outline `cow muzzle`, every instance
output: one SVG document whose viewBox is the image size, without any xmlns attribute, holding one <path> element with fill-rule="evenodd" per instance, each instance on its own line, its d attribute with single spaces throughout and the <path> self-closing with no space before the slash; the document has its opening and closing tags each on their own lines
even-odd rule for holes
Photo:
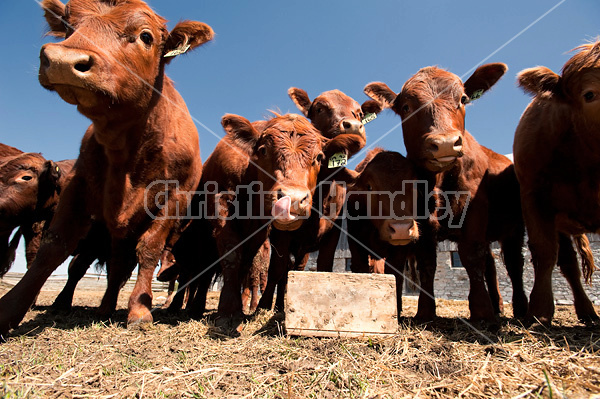
<svg viewBox="0 0 600 399">
<path fill-rule="evenodd" d="M 289 189 L 285 190 L 281 188 L 275 191 L 276 198 L 272 204 L 271 213 L 274 219 L 273 223 L 275 227 L 280 230 L 296 230 L 310 214 L 311 200 L 311 195 L 310 191 L 302 189 Z"/>
<path fill-rule="evenodd" d="M 395 246 L 406 245 L 417 240 L 419 236 L 418 226 L 415 220 L 386 220 L 383 224 L 380 233 L 380 238 L 390 244 Z"/>
<path fill-rule="evenodd" d="M 87 83 L 95 74 L 95 59 L 93 55 L 83 50 L 68 48 L 60 44 L 50 43 L 42 46 L 40 57 L 40 66 L 39 75 L 40 83 L 45 87 L 57 85 L 65 85 L 74 87 L 85 88 Z"/>
<path fill-rule="evenodd" d="M 356 134 L 365 137 L 365 130 L 364 126 L 360 121 L 353 119 L 342 119 L 339 124 L 339 128 L 340 134 Z"/>
<path fill-rule="evenodd" d="M 428 161 L 428 168 L 434 171 L 442 170 L 453 164 L 458 158 L 463 156 L 463 143 L 462 134 L 459 133 L 455 134 L 438 134 L 428 136 L 425 141 L 425 149 Z"/>
</svg>

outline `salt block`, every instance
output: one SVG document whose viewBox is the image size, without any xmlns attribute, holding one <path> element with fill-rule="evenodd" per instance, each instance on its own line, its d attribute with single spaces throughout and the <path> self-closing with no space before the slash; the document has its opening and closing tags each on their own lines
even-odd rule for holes
<svg viewBox="0 0 600 399">
<path fill-rule="evenodd" d="M 285 324 L 288 335 L 331 337 L 357 337 L 396 334 L 398 327 L 396 293 L 396 284 L 394 276 L 382 274 L 363 274 L 289 271 L 285 301 Z"/>
</svg>

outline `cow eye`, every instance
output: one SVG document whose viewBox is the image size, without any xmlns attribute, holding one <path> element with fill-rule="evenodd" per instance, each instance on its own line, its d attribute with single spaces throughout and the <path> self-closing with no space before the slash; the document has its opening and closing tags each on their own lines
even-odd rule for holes
<svg viewBox="0 0 600 399">
<path fill-rule="evenodd" d="M 584 96 L 585 101 L 589 103 L 595 99 L 595 93 L 591 91 L 587 91 L 589 92 L 584 93 L 583 98 Z"/>
<path fill-rule="evenodd" d="M 368 183 L 366 187 L 367 191 L 372 191 L 372 186 L 369 184 Z"/>
<path fill-rule="evenodd" d="M 258 151 L 260 155 L 265 156 L 267 154 L 267 150 L 265 146 L 263 145 L 258 148 Z"/>
<path fill-rule="evenodd" d="M 25 175 L 21 177 L 21 180 L 28 181 L 32 180 L 33 178 L 33 177 L 29 175 Z"/>
<path fill-rule="evenodd" d="M 139 36 L 141 41 L 148 46 L 152 44 L 153 40 L 153 37 L 151 33 L 147 31 L 143 31 Z"/>
<path fill-rule="evenodd" d="M 463 105 L 467 103 L 468 101 L 468 96 L 463 94 L 464 95 L 460 98 L 462 99 L 460 100 Z"/>
<path fill-rule="evenodd" d="M 318 154 L 317 155 L 315 159 L 316 162 L 319 163 L 323 160 L 324 156 L 325 155 L 321 152 Z"/>
<path fill-rule="evenodd" d="M 406 104 L 402 106 L 401 111 L 404 113 L 408 113 L 410 109 L 409 105 L 407 104 Z"/>
</svg>

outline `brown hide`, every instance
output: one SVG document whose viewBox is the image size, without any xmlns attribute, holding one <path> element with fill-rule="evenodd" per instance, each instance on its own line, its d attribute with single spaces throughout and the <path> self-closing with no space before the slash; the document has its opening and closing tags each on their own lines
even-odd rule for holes
<svg viewBox="0 0 600 399">
<path fill-rule="evenodd" d="M 418 166 L 420 178 L 428 181 L 431 199 L 429 206 L 431 214 L 430 223 L 423 227 L 422 235 L 417 246 L 417 259 L 423 293 L 419 299 L 418 318 L 431 319 L 435 314 L 435 303 L 432 298 L 435 267 L 435 248 L 438 240 L 449 239 L 458 243 L 460 258 L 469 275 L 470 281 L 469 299 L 471 319 L 495 321 L 494 313 L 501 313 L 503 308 L 496 279 L 494 262 L 489 245 L 493 241 L 499 241 L 503 250 L 506 266 L 513 283 L 513 303 L 516 316 L 523 316 L 528 308 L 522 285 L 523 258 L 521 248 L 524 234 L 519 201 L 519 188 L 512 164 L 507 158 L 480 145 L 465 128 L 465 106 L 491 88 L 507 69 L 505 64 L 487 64 L 479 67 L 464 84 L 457 75 L 436 67 L 423 68 L 403 85 L 402 91 L 397 95 L 383 83 L 370 83 L 364 91 L 384 108 L 392 108 L 402 119 L 403 135 L 408 157 Z"/>
<path fill-rule="evenodd" d="M 600 41 L 578 47 L 559 75 L 544 67 L 536 67 L 519 72 L 518 81 L 523 90 L 535 96 L 522 116 L 515 134 L 514 145 L 515 169 L 520 184 L 523 209 L 535 271 L 535 280 L 532 292 L 529 316 L 549 324 L 554 314 L 554 302 L 552 292 L 551 271 L 557 262 L 573 289 L 576 311 L 579 318 L 587 321 L 599 319 L 581 286 L 580 274 L 575 255 L 563 255 L 563 242 L 571 246 L 568 235 L 575 235 L 578 248 L 585 245 L 585 240 L 578 235 L 588 232 L 598 233 L 600 226 L 600 207 L 598 201 L 600 193 L 599 151 L 600 147 Z M 566 258 L 572 266 L 570 270 L 564 267 Z"/>
<path fill-rule="evenodd" d="M 63 192 L 55 215 L 43 239 L 36 261 L 20 282 L 0 300 L 0 333 L 5 333 L 20 322 L 47 277 L 74 249 L 90 227 L 92 219 L 105 223 L 112 240 L 108 288 L 99 310 L 104 315 L 114 310 L 119 289 L 122 283 L 139 263 L 138 278 L 129 302 L 128 323 L 149 322 L 153 319 L 150 311 L 152 296 L 151 285 L 152 275 L 168 237 L 178 233 L 179 225 L 177 219 L 188 206 L 187 192 L 196 190 L 201 174 L 198 134 L 185 103 L 164 72 L 169 53 L 179 47 L 194 48 L 213 38 L 212 29 L 203 23 L 189 21 L 180 22 L 169 32 L 163 19 L 141 0 L 115 1 L 72 0 L 65 6 L 58 0 L 46 0 L 41 3 L 52 34 L 65 39 L 61 42 L 44 44 L 41 49 L 39 79 L 42 86 L 58 93 L 63 100 L 77 106 L 78 111 L 93 121 L 82 141 L 75 174 Z M 176 180 L 178 187 L 161 182 Z"/>
<path fill-rule="evenodd" d="M 401 154 L 377 148 L 369 152 L 366 157 L 356 168 L 356 177 L 354 182 L 350 184 L 347 203 L 348 215 L 347 222 L 349 238 L 348 242 L 352 257 L 351 266 L 353 272 L 383 272 L 393 274 L 396 278 L 398 315 L 402 308 L 402 292 L 406 260 L 415 252 L 414 246 L 419 237 L 418 221 L 425 224 L 428 220 L 419 214 L 418 204 L 423 202 L 424 192 L 418 193 L 417 175 L 414 165 Z"/>
</svg>

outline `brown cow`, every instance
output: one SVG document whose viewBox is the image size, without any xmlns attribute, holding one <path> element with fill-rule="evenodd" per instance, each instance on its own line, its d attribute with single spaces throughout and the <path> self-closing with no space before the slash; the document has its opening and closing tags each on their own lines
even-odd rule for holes
<svg viewBox="0 0 600 399">
<path fill-rule="evenodd" d="M 582 233 L 591 232 L 598 233 L 600 228 L 600 175 L 598 171 L 598 156 L 600 149 L 600 41 L 577 47 L 577 52 L 564 66 L 560 76 L 544 66 L 527 69 L 519 73 L 518 82 L 525 92 L 532 94 L 534 98 L 523 114 L 516 130 L 514 145 L 515 168 L 521 187 L 521 197 L 535 274 L 535 279 L 530 298 L 529 316 L 543 323 L 551 323 L 554 311 L 551 276 L 553 268 L 557 261 L 572 287 L 577 316 L 584 321 L 599 321 L 598 317 L 581 284 L 580 272 L 568 235 L 575 235 L 576 242 L 585 248 L 587 239 Z M 593 258 L 581 251 L 584 262 L 584 271 L 588 280 L 593 270 Z"/>
<path fill-rule="evenodd" d="M 419 237 L 418 220 L 427 224 L 428 216 L 424 211 L 424 192 L 418 190 L 417 174 L 414 165 L 401 154 L 378 148 L 370 151 L 366 157 L 356 168 L 355 180 L 349 184 L 347 211 L 348 242 L 351 253 L 351 272 L 383 272 L 393 274 L 396 279 L 398 317 L 402 309 L 402 293 L 405 263 L 415 254 L 415 243 Z M 382 266 L 383 270 L 378 270 Z"/>
<path fill-rule="evenodd" d="M 138 278 L 129 302 L 128 323 L 151 322 L 152 275 L 168 236 L 177 229 L 178 208 L 184 210 L 188 205 L 186 192 L 196 188 L 201 175 L 198 134 L 183 100 L 163 71 L 171 57 L 201 45 L 212 38 L 214 32 L 207 24 L 189 21 L 180 22 L 168 33 L 165 20 L 152 11 L 142 0 L 116 1 L 71 0 L 66 6 L 58 0 L 44 0 L 42 4 L 52 35 L 65 38 L 64 42 L 44 44 L 41 51 L 39 79 L 42 86 L 57 93 L 93 121 L 83 139 L 73 178 L 62 194 L 56 213 L 43 239 L 36 261 L 20 282 L 0 300 L 0 333 L 5 333 L 20 322 L 40 288 L 51 273 L 75 248 L 79 239 L 87 233 L 93 219 L 103 221 L 112 237 L 109 284 L 100 309 L 105 314 L 114 310 L 119 289 L 123 281 L 139 262 Z"/>
<path fill-rule="evenodd" d="M 422 234 L 417 246 L 417 261 L 420 272 L 421 293 L 417 318 L 429 320 L 435 316 L 435 302 L 433 298 L 433 282 L 436 265 L 436 245 L 438 240 L 449 239 L 458 243 L 459 254 L 470 278 L 469 306 L 472 320 L 496 321 L 494 314 L 502 311 L 502 300 L 499 294 L 490 242 L 500 241 L 506 266 L 513 283 L 513 302 L 515 317 L 524 316 L 527 310 L 527 302 L 522 283 L 523 258 L 522 249 L 524 230 L 520 207 L 519 188 L 512 163 L 507 158 L 480 145 L 465 128 L 465 106 L 491 88 L 506 71 L 506 64 L 482 64 L 464 84 L 458 76 L 436 67 L 423 68 L 405 83 L 399 95 L 382 83 L 371 83 L 365 87 L 365 93 L 379 102 L 383 108 L 390 108 L 402 118 L 403 135 L 408 158 L 417 165 L 420 179 L 427 180 L 433 201 L 430 205 L 432 223 L 423 224 Z"/>
<path fill-rule="evenodd" d="M 332 271 L 335 252 L 342 228 L 342 220 L 338 217 L 344 205 L 346 192 L 345 186 L 336 183 L 344 169 L 343 165 L 332 167 L 327 158 L 324 163 L 327 167 L 320 170 L 314 198 L 319 199 L 314 204 L 314 215 L 299 229 L 292 233 L 277 231 L 271 232 L 273 244 L 286 246 L 291 243 L 290 251 L 294 256 L 294 266 L 289 265 L 287 260 L 279 262 L 283 258 L 279 257 L 270 265 L 268 283 L 258 307 L 269 309 L 273 306 L 273 297 L 276 284 L 278 289 L 276 308 L 282 310 L 287 277 L 287 270 L 291 268 L 303 270 L 308 260 L 309 252 L 319 251 L 317 265 L 317 271 Z M 306 117 L 310 119 L 314 127 L 325 137 L 331 139 L 343 134 L 356 135 L 361 144 L 352 152 L 343 152 L 343 159 L 347 160 L 364 147 L 366 139 L 363 121 L 365 114 L 371 110 L 361 108 L 360 104 L 344 93 L 338 90 L 325 91 L 311 101 L 307 93 L 301 89 L 293 87 L 288 90 L 289 96 Z M 290 238 L 278 237 L 291 234 Z"/>
<path fill-rule="evenodd" d="M 271 225 L 278 230 L 292 231 L 298 229 L 313 214 L 311 207 L 318 174 L 326 155 L 344 151 L 353 152 L 361 144 L 356 135 L 342 134 L 331 140 L 324 138 L 304 117 L 293 114 L 277 116 L 259 125 L 253 124 L 244 118 L 234 115 L 224 115 L 222 122 L 227 134 L 219 143 L 205 163 L 202 180 L 207 199 L 207 215 L 211 220 L 220 257 L 224 284 L 219 302 L 218 313 L 223 316 L 238 316 L 242 314 L 241 283 L 261 245 L 265 242 Z M 284 258 L 288 256 L 289 247 L 283 246 L 278 255 Z"/>
<path fill-rule="evenodd" d="M 69 181 L 69 175 L 75 160 L 60 161 L 56 163 L 45 159 L 40 153 L 24 153 L 9 146 L 20 153 L 10 156 L 3 156 L 0 152 L 0 237 L 2 248 L 0 255 L 0 276 L 4 275 L 9 269 L 14 259 L 14 252 L 21 236 L 25 238 L 26 258 L 28 266 L 32 264 L 38 249 L 44 224 L 49 222 L 54 214 L 58 201 L 59 195 Z M 19 228 L 13 237 L 10 244 L 6 245 L 13 230 Z M 9 152 L 15 154 L 15 150 Z"/>
</svg>

